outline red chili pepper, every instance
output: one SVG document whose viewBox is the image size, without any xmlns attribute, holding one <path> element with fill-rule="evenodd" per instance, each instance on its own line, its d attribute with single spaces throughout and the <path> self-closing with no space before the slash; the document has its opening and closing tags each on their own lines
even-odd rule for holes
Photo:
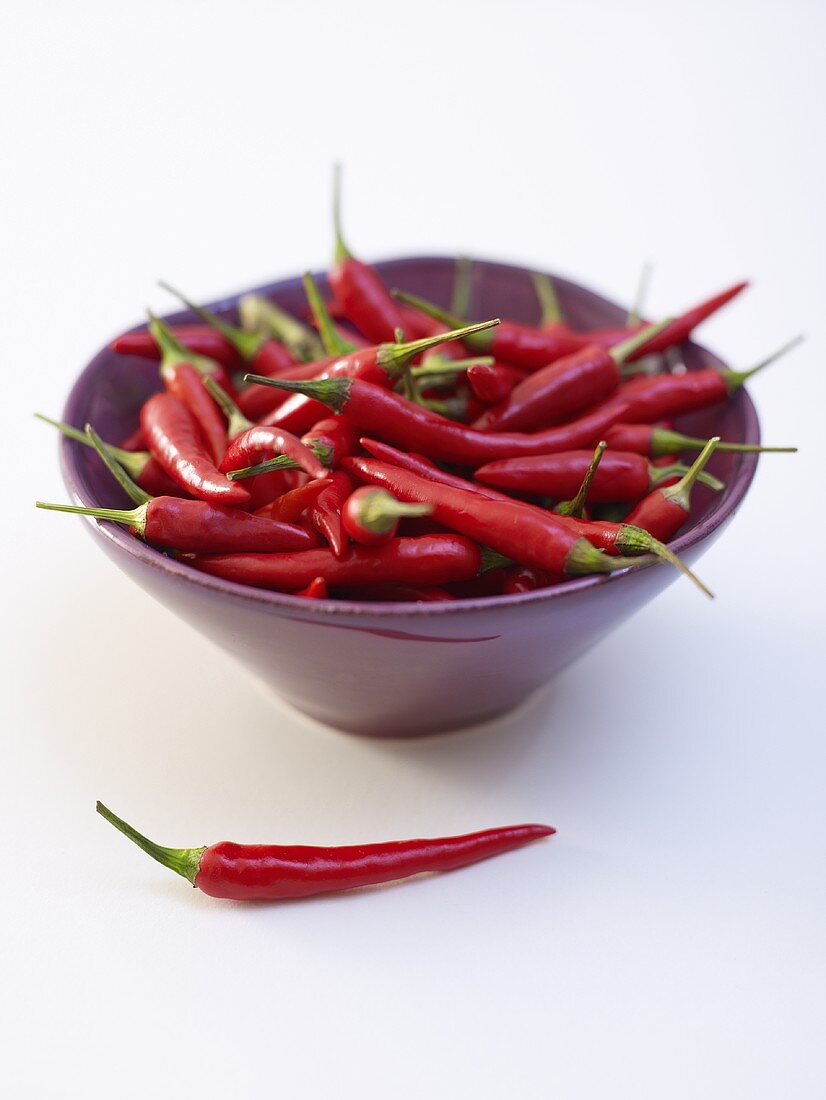
<svg viewBox="0 0 826 1100">
<path fill-rule="evenodd" d="M 107 444 L 106 449 L 136 483 L 147 493 L 152 496 L 175 496 L 185 495 L 185 491 L 171 479 L 148 451 L 140 450 L 132 450 Z M 64 435 L 88 447 L 93 447 L 91 440 L 87 434 L 63 422 L 53 420 L 39 413 L 35 413 L 36 418 L 55 427 Z"/>
<path fill-rule="evenodd" d="M 290 400 L 290 395 L 262 385 L 251 384 L 246 386 L 238 393 L 237 402 L 242 411 L 252 420 L 266 423 L 286 401 Z M 311 379 L 323 376 L 332 361 L 327 358 L 314 362 L 303 362 L 281 373 L 278 377 L 295 380 Z"/>
<path fill-rule="evenodd" d="M 605 347 L 624 341 L 630 335 L 627 328 L 605 330 L 601 333 L 576 333 L 563 323 L 557 322 L 540 329 L 504 320 L 495 333 L 475 335 L 464 341 L 467 347 L 476 353 L 494 355 L 497 359 L 533 370 L 542 368 L 557 359 L 572 354 L 584 346 L 596 344 Z M 741 292 L 749 283 L 742 282 L 674 318 L 644 350 L 638 350 L 632 358 L 661 352 L 684 342 L 688 339 L 693 329 Z M 462 319 L 419 298 L 399 291 L 393 291 L 397 298 L 414 306 L 443 322 L 455 326 Z"/>
<path fill-rule="evenodd" d="M 668 542 L 679 530 L 689 517 L 691 508 L 691 492 L 702 470 L 718 446 L 720 439 L 716 437 L 709 440 L 687 473 L 675 484 L 669 487 L 659 488 L 644 498 L 629 515 L 626 522 L 646 530 L 654 537 L 663 542 Z"/>
<path fill-rule="evenodd" d="M 324 577 L 320 576 L 314 579 L 307 587 L 295 593 L 295 595 L 313 599 L 327 599 L 329 595 L 328 587 Z"/>
<path fill-rule="evenodd" d="M 151 396 L 141 409 L 141 425 L 152 453 L 170 477 L 195 497 L 217 503 L 242 506 L 250 500 L 250 494 L 242 485 L 234 483 L 218 470 L 204 446 L 198 426 L 187 407 L 172 394 L 160 393 Z"/>
<path fill-rule="evenodd" d="M 532 565 L 552 575 L 612 571 L 605 561 L 628 561 L 619 557 L 610 559 L 595 557 L 581 546 L 586 541 L 595 549 L 617 554 L 652 553 L 673 565 L 690 578 L 707 596 L 712 594 L 674 553 L 646 531 L 626 524 L 587 521 L 547 512 L 530 504 L 520 502 L 487 487 L 468 483 L 435 467 L 422 466 L 420 476 L 396 466 L 361 458 L 348 458 L 344 464 L 366 482 L 383 486 L 400 499 L 428 501 L 434 505 L 433 517 L 453 529 L 480 539 L 486 545 L 520 564 Z M 557 527 L 571 539 L 578 540 L 569 550 L 572 556 L 568 569 L 563 553 L 566 543 L 557 536 Z M 477 502 L 482 496 L 492 509 L 492 514 Z M 363 439 L 362 443 L 367 450 L 375 446 L 374 441 Z M 443 510 L 437 506 L 438 499 L 444 502 Z M 546 528 L 553 535 L 545 539 Z M 490 530 L 483 529 L 490 519 Z"/>
<path fill-rule="evenodd" d="M 452 870 L 508 851 L 554 833 L 554 828 L 536 823 L 502 827 L 459 836 L 330 847 L 287 845 L 243 845 L 224 841 L 205 848 L 175 849 L 159 846 L 142 835 L 98 801 L 97 812 L 159 863 L 177 873 L 209 896 L 235 900 L 271 900 L 305 897 L 398 880 L 418 874 Z"/>
<path fill-rule="evenodd" d="M 632 387 L 624 387 L 620 398 L 629 406 L 624 420 L 628 422 L 652 421 L 676 416 L 724 401 L 739 389 L 756 373 L 774 362 L 802 341 L 802 337 L 796 337 L 751 369 L 743 371 L 734 371 L 727 369 L 706 368 L 679 374 L 659 375 L 642 379 Z"/>
<path fill-rule="evenodd" d="M 277 455 L 286 455 L 313 478 L 324 478 L 328 471 L 309 448 L 289 432 L 275 427 L 258 425 L 248 429 L 232 440 L 228 447 L 220 468 L 231 480 L 236 480 L 238 474 L 246 472 L 256 465 Z"/>
<path fill-rule="evenodd" d="M 476 428 L 500 431 L 531 431 L 545 426 L 564 422 L 614 392 L 622 380 L 622 366 L 640 347 L 649 343 L 668 321 L 642 330 L 610 351 L 593 345 L 561 358 L 524 378 L 499 405 L 486 411 L 475 423 Z"/>
<path fill-rule="evenodd" d="M 307 395 L 330 406 L 338 413 L 344 413 L 362 431 L 375 433 L 397 445 L 416 451 L 424 449 L 434 459 L 466 466 L 481 465 L 499 458 L 548 453 L 591 445 L 600 439 L 611 424 L 628 417 L 625 405 L 617 402 L 570 423 L 531 434 L 480 431 L 449 420 L 394 393 L 358 379 L 340 377 L 302 382 L 270 380 L 269 384 Z"/>
<path fill-rule="evenodd" d="M 315 381 L 340 378 L 356 378 L 377 386 L 388 387 L 394 384 L 419 354 L 431 347 L 435 347 L 449 338 L 456 337 L 456 332 L 405 343 L 384 344 L 355 351 L 341 357 L 328 367 Z M 284 427 L 295 433 L 305 432 L 326 413 L 322 403 L 302 394 L 299 384 L 283 379 L 267 378 L 255 375 L 246 375 L 246 381 L 294 391 L 296 396 L 282 405 L 268 419 L 268 423 Z M 474 327 L 478 330 L 493 327 L 499 322 L 491 320 Z"/>
<path fill-rule="evenodd" d="M 313 527 L 322 534 L 329 544 L 334 555 L 338 559 L 343 558 L 348 549 L 348 536 L 343 524 L 342 510 L 347 499 L 353 491 L 354 485 L 349 475 L 342 470 L 337 470 L 329 479 L 331 484 L 318 497 L 310 509 L 310 520 Z"/>
<path fill-rule="evenodd" d="M 474 576 L 482 569 L 482 555 L 479 547 L 467 538 L 451 534 L 395 539 L 379 547 L 351 546 L 345 559 L 337 559 L 330 549 L 312 549 L 293 554 L 230 554 L 195 558 L 192 563 L 199 570 L 239 583 L 264 588 L 287 591 L 305 587 L 317 576 L 324 576 L 329 586 L 344 588 L 381 583 L 439 586 Z"/>
<path fill-rule="evenodd" d="M 287 523 L 296 523 L 306 510 L 314 504 L 320 494 L 332 484 L 332 480 L 327 478 L 310 481 L 303 485 L 288 491 L 258 510 L 255 514 L 265 516 L 272 519 Z"/>
<path fill-rule="evenodd" d="M 573 450 L 549 455 L 527 456 L 493 462 L 477 469 L 474 476 L 479 482 L 505 490 L 566 499 L 576 495 L 593 460 L 592 451 Z M 630 452 L 608 451 L 602 458 L 590 484 L 589 498 L 592 503 L 639 500 L 668 477 L 685 473 L 687 468 L 679 464 L 662 468 L 654 468 L 644 456 Z M 719 490 L 723 485 L 714 479 L 711 487 Z"/>
<path fill-rule="evenodd" d="M 226 428 L 214 401 L 203 385 L 204 378 L 209 376 L 207 368 L 197 369 L 190 354 L 175 339 L 168 327 L 150 312 L 150 330 L 161 352 L 160 376 L 167 389 L 187 406 L 200 428 L 207 446 L 215 462 L 219 463 L 223 457 L 226 446 Z"/>
<path fill-rule="evenodd" d="M 409 318 L 404 318 L 393 298 L 374 270 L 366 264 L 354 258 L 344 242 L 341 226 L 340 198 L 341 186 L 340 171 L 335 173 L 334 190 L 335 261 L 329 273 L 329 282 L 334 294 L 338 309 L 374 344 L 393 341 L 396 329 L 402 328 L 410 335 L 421 335 L 420 327 L 411 330 Z"/>
<path fill-rule="evenodd" d="M 615 424 L 606 432 L 606 439 L 610 449 L 636 453 L 654 458 L 668 457 L 675 453 L 688 450 L 701 451 L 707 442 L 699 438 L 686 436 L 672 429 L 646 424 Z M 721 441 L 716 448 L 721 452 L 746 453 L 797 453 L 797 447 L 770 447 Z"/>
<path fill-rule="evenodd" d="M 504 363 L 494 362 L 487 364 L 473 364 L 467 368 L 467 378 L 474 395 L 485 405 L 495 405 L 507 398 L 514 388 L 524 381 L 526 374 L 518 368 Z"/>
<path fill-rule="evenodd" d="M 482 501 L 476 494 L 454 487 L 443 486 L 376 460 L 353 457 L 344 461 L 345 467 L 363 481 L 383 487 L 395 497 L 406 502 L 431 504 L 433 518 L 450 528 L 477 541 L 520 564 L 528 564 L 554 574 L 580 575 L 601 572 L 611 572 L 632 564 L 622 559 L 608 558 L 597 550 L 586 540 L 570 534 L 557 517 L 514 501 Z"/>
<path fill-rule="evenodd" d="M 207 553 L 264 553 L 308 551 L 316 544 L 312 535 L 303 528 L 252 515 L 242 510 L 198 500 L 158 496 L 132 509 L 90 508 L 37 502 L 37 508 L 90 516 L 125 525 L 139 538 L 154 546 L 186 552 Z"/>
<path fill-rule="evenodd" d="M 171 331 L 176 340 L 191 353 L 213 360 L 226 368 L 235 369 L 243 363 L 233 345 L 219 332 L 207 325 L 198 325 L 192 324 L 171 326 Z M 115 339 L 110 346 L 113 351 L 119 354 L 132 355 L 152 360 L 160 360 L 160 348 L 149 331 L 124 334 Z"/>
<path fill-rule="evenodd" d="M 389 541 L 396 535 L 401 519 L 409 517 L 419 517 L 429 515 L 432 509 L 428 504 L 406 504 L 398 501 L 390 494 L 383 490 L 365 486 L 354 491 L 347 499 L 341 511 L 342 525 L 354 541 L 365 546 L 379 546 Z"/>
</svg>

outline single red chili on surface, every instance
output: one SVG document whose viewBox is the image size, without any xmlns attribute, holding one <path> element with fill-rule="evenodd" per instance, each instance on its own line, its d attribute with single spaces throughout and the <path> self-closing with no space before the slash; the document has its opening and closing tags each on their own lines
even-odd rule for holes
<svg viewBox="0 0 826 1100">
<path fill-rule="evenodd" d="M 606 433 L 606 440 L 610 449 L 636 453 L 654 458 L 659 458 L 686 450 L 701 451 L 707 441 L 699 438 L 687 436 L 674 430 L 646 423 L 640 424 L 622 424 L 614 424 Z M 721 441 L 716 448 L 719 452 L 748 453 L 797 453 L 798 447 L 768 447 L 760 445 L 746 444 Z"/>
<path fill-rule="evenodd" d="M 354 542 L 367 546 L 378 546 L 387 542 L 395 536 L 402 518 L 427 516 L 433 509 L 428 503 L 411 504 L 398 501 L 389 493 L 384 490 L 365 486 L 355 490 L 347 499 L 341 512 L 342 524 Z"/>
<path fill-rule="evenodd" d="M 534 433 L 485 432 L 452 421 L 428 409 L 411 403 L 401 396 L 356 378 L 339 377 L 300 382 L 271 379 L 267 384 L 305 394 L 346 415 L 360 430 L 378 435 L 396 445 L 427 453 L 430 458 L 460 465 L 477 466 L 497 459 L 529 454 L 540 454 L 592 445 L 601 438 L 612 424 L 628 417 L 623 403 L 608 405 L 573 422 Z"/>
<path fill-rule="evenodd" d="M 691 493 L 700 473 L 718 446 L 720 438 L 714 437 L 708 441 L 689 470 L 676 484 L 655 490 L 643 499 L 628 516 L 626 522 L 646 530 L 654 537 L 664 542 L 669 541 L 679 530 L 689 517 L 691 509 Z"/>
<path fill-rule="evenodd" d="M 226 446 L 226 429 L 219 411 L 212 397 L 204 388 L 203 381 L 208 375 L 206 368 L 198 370 L 190 354 L 175 339 L 168 327 L 149 311 L 150 330 L 161 352 L 160 376 L 168 391 L 184 403 L 196 421 L 214 461 L 218 464 L 223 457 Z"/>
<path fill-rule="evenodd" d="M 242 485 L 234 483 L 218 470 L 204 446 L 199 428 L 187 407 L 172 394 L 160 393 L 151 396 L 144 404 L 141 411 L 141 425 L 152 454 L 168 475 L 194 497 L 214 502 L 240 506 L 249 502 L 250 494 Z"/>
<path fill-rule="evenodd" d="M 354 484 L 348 473 L 342 470 L 336 470 L 329 479 L 330 484 L 316 499 L 310 507 L 309 515 L 311 524 L 328 542 L 334 555 L 338 559 L 343 558 L 348 548 L 348 535 L 344 527 L 342 516 L 342 510 L 347 499 L 354 489 Z"/>
<path fill-rule="evenodd" d="M 474 476 L 480 482 L 503 490 L 547 496 L 558 499 L 567 499 L 577 494 L 586 475 L 591 472 L 589 498 L 592 503 L 639 500 L 665 479 L 685 473 L 687 468 L 679 463 L 664 467 L 653 467 L 644 456 L 630 452 L 607 451 L 595 469 L 591 469 L 593 453 L 583 449 L 547 455 L 527 456 L 496 461 L 477 469 Z M 706 483 L 717 492 L 724 487 L 718 480 L 705 478 Z"/>
<path fill-rule="evenodd" d="M 257 510 L 255 514 L 288 523 L 296 523 L 306 510 L 314 504 L 320 494 L 333 483 L 331 478 L 311 480 L 303 485 L 286 492 Z"/>
<path fill-rule="evenodd" d="M 219 332 L 208 325 L 189 324 L 170 326 L 170 330 L 178 343 L 195 355 L 213 360 L 226 368 L 233 369 L 238 368 L 243 362 L 232 344 Z M 110 346 L 113 351 L 119 354 L 132 355 L 156 361 L 160 359 L 160 348 L 150 332 L 145 331 L 124 334 L 115 339 Z"/>
<path fill-rule="evenodd" d="M 163 847 L 146 838 L 98 801 L 96 811 L 160 864 L 172 870 L 211 897 L 238 900 L 274 900 L 312 896 L 407 878 L 417 874 L 452 870 L 508 851 L 554 833 L 553 827 L 540 824 L 525 824 L 495 828 L 458 836 L 329 847 L 297 845 L 252 845 L 223 842 L 206 847 L 179 849 Z"/>
<path fill-rule="evenodd" d="M 439 586 L 475 576 L 484 566 L 480 547 L 462 535 L 442 534 L 399 538 L 377 547 L 351 546 L 346 556 L 340 560 L 328 549 L 311 549 L 292 554 L 265 554 L 243 553 L 196 557 L 191 562 L 199 570 L 234 582 L 263 588 L 287 591 L 305 587 L 318 575 L 324 576 L 330 586 L 338 588 L 386 583 Z"/>
<path fill-rule="evenodd" d="M 129 476 L 148 494 L 154 496 L 166 495 L 170 497 L 186 493 L 176 482 L 172 480 L 149 452 L 142 450 L 129 450 L 109 444 L 104 444 L 111 455 L 126 471 Z M 94 447 L 88 434 L 63 422 L 54 420 L 36 412 L 36 418 L 56 428 L 65 436 L 88 447 Z"/>
</svg>

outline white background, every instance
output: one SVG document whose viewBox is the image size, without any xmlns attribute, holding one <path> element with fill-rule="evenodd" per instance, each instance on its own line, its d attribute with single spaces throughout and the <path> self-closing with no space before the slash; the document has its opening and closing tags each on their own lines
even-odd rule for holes
<svg viewBox="0 0 826 1100">
<path fill-rule="evenodd" d="M 14 1097 L 90 1096 L 629 1097 L 818 1097 L 824 1095 L 823 479 L 825 246 L 823 4 L 802 2 L 369 4 L 7 3 L 0 32 L 4 428 L 2 865 L 0 1074 Z M 800 444 L 801 455 L 766 458 L 740 515 L 700 568 L 718 597 L 712 606 L 679 582 L 511 720 L 468 732 L 406 743 L 359 741 L 284 711 L 212 647 L 116 573 L 75 520 L 34 512 L 33 498 L 64 499 L 53 436 L 29 417 L 35 408 L 57 416 L 73 377 L 101 343 L 152 306 L 172 305 L 153 283 L 164 276 L 204 299 L 326 262 L 330 252 L 330 165 L 346 162 L 345 228 L 361 256 L 461 251 L 553 268 L 628 302 L 644 259 L 657 262 L 648 311 L 660 315 L 744 276 L 755 286 L 701 333 L 733 365 L 747 366 L 801 329 L 809 342 L 753 385 L 767 442 Z M 218 839 L 343 842 L 452 832 L 516 820 L 549 820 L 560 829 L 554 840 L 452 875 L 305 904 L 245 907 L 208 900 L 150 861 L 94 815 L 97 796 L 164 843 L 202 845 Z"/>
</svg>

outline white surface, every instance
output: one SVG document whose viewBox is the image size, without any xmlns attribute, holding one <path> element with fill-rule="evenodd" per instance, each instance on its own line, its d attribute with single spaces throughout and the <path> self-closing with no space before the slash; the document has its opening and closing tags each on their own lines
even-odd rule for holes
<svg viewBox="0 0 826 1100">
<path fill-rule="evenodd" d="M 815 3 L 741 4 L 691 4 L 304 4 L 6 4 L 0 37 L 4 168 L 2 176 L 5 442 L 2 835 L 2 1077 L 13 1097 L 235 1095 L 402 1097 L 814 1097 L 824 1095 L 823 653 L 824 163 L 824 7 Z M 327 261 L 331 162 L 346 161 L 346 229 L 362 256 L 457 250 L 550 266 L 628 301 L 643 259 L 657 261 L 649 308 L 656 315 L 747 275 L 755 288 L 702 331 L 705 342 L 744 366 L 803 328 L 808 344 L 753 385 L 767 441 L 800 443 L 800 457 L 768 457 L 736 522 L 700 565 L 718 600 L 711 606 L 681 582 L 561 678 L 552 695 L 496 727 L 400 745 L 349 738 L 282 711 L 208 644 L 117 574 L 73 519 L 34 513 L 32 498 L 63 499 L 53 437 L 28 417 L 33 408 L 57 415 L 74 375 L 102 341 L 138 318 L 143 304 L 170 305 L 153 281 L 163 275 L 202 299 Z M 204 844 L 222 837 L 340 842 L 456 831 L 499 822 L 546 819 L 560 828 L 554 840 L 453 875 L 309 904 L 246 907 L 210 901 L 152 863 L 93 814 L 96 796 L 164 843 Z"/>
</svg>

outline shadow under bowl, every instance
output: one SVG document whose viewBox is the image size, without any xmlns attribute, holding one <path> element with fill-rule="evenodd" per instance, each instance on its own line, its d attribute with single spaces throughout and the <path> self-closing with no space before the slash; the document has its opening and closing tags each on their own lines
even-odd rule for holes
<svg viewBox="0 0 826 1100">
<path fill-rule="evenodd" d="M 517 707 L 669 585 L 679 574 L 667 565 L 645 563 L 612 575 L 574 579 L 559 587 L 524 594 L 424 604 L 314 600 L 246 587 L 201 573 L 149 547 L 115 524 L 88 520 L 89 530 L 113 561 L 149 593 L 239 661 L 297 709 L 334 727 L 369 735 L 398 736 L 446 731 L 490 719 Z M 158 388 L 157 363 L 118 355 L 105 347 L 83 370 L 68 397 L 63 419 L 79 427 L 91 421 L 104 439 L 119 441 L 136 428 L 141 403 Z M 699 486 L 692 521 L 671 545 L 691 565 L 719 535 L 747 492 L 757 464 L 757 455 L 716 453 L 709 467 L 727 486 L 717 495 Z M 472 317 L 500 316 L 529 323 L 537 322 L 537 306 L 529 270 L 495 262 L 474 261 Z M 124 508 L 125 498 L 90 450 L 65 438 L 60 443 L 64 479 L 74 503 Z M 446 304 L 451 296 L 455 259 L 418 257 L 385 261 L 375 266 L 385 282 Z M 726 404 L 682 418 L 678 428 L 704 438 L 717 434 L 736 442 L 759 443 L 759 427 L 754 406 L 743 390 Z M 624 324 L 625 311 L 579 285 L 554 277 L 565 318 L 578 329 Z M 306 303 L 300 277 L 254 289 L 299 315 Z M 681 351 L 688 369 L 723 365 L 709 352 L 691 343 Z M 232 319 L 238 295 L 213 304 L 216 311 Z M 192 313 L 180 312 L 166 318 L 176 323 L 193 320 Z"/>
</svg>

